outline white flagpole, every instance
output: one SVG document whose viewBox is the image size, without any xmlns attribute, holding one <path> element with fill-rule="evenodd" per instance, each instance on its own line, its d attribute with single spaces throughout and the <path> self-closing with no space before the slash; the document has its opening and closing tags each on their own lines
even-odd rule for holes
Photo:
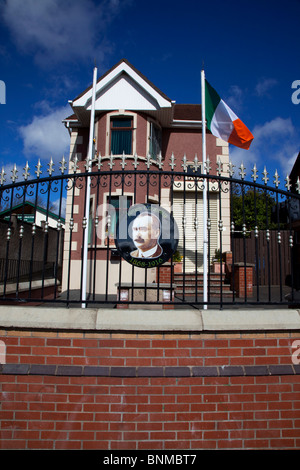
<svg viewBox="0 0 300 470">
<path fill-rule="evenodd" d="M 207 304 L 205 303 L 208 299 L 208 251 L 207 216 L 207 180 L 208 179 L 204 178 L 203 199 L 203 300 L 204 304 L 202 308 L 207 309 Z M 202 119 L 202 144 L 203 166 L 202 172 L 206 175 L 207 170 L 206 167 L 206 130 L 205 107 L 205 73 L 203 69 L 201 72 L 201 97 Z"/>
<path fill-rule="evenodd" d="M 88 246 L 89 221 L 90 205 L 90 176 L 87 176 L 86 181 L 87 186 L 86 195 L 85 215 L 86 223 L 85 234 L 84 239 L 83 254 L 82 287 L 81 297 L 82 299 L 82 308 L 86 308 L 86 297 L 87 275 L 87 268 Z M 88 159 L 87 161 L 88 165 L 87 172 L 91 171 L 93 155 L 94 143 L 93 145 L 94 133 L 95 109 L 96 88 L 97 78 L 97 68 L 94 66 L 93 77 L 92 100 L 90 122 L 89 140 L 88 155 Z"/>
</svg>

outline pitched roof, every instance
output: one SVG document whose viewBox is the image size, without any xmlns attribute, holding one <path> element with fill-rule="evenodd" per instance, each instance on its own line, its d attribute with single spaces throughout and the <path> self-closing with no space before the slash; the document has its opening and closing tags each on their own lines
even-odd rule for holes
<svg viewBox="0 0 300 470">
<path fill-rule="evenodd" d="M 201 121 L 201 105 L 199 104 L 175 104 L 174 111 L 174 120 L 187 121 Z"/>
<path fill-rule="evenodd" d="M 147 83 L 158 93 L 165 99 L 171 102 L 173 101 L 165 94 L 155 85 L 144 75 L 130 63 L 127 59 L 123 58 L 116 64 L 110 69 L 101 76 L 97 81 L 97 83 L 98 83 L 111 73 L 123 63 L 124 63 L 129 67 L 137 74 Z M 92 89 L 92 84 L 87 88 L 75 98 L 74 98 L 73 102 L 77 100 L 90 90 Z"/>
<path fill-rule="evenodd" d="M 158 119 L 162 126 L 170 127 L 192 127 L 199 128 L 201 125 L 201 104 L 177 104 L 169 98 L 146 77 L 139 71 L 126 59 L 122 59 L 97 80 L 96 105 L 96 112 L 115 109 L 141 110 Z M 67 125 L 74 125 L 85 126 L 89 125 L 92 88 L 92 84 L 88 88 L 81 93 L 70 103 L 74 113 L 63 121 Z"/>
<path fill-rule="evenodd" d="M 0 212 L 0 218 L 4 217 L 7 214 L 11 214 L 18 213 L 19 210 L 22 214 L 26 215 L 30 214 L 34 214 L 34 212 L 39 212 L 44 214 L 47 215 L 52 218 L 57 220 L 60 218 L 61 221 L 65 222 L 65 218 L 54 213 L 42 207 L 38 206 L 37 206 L 33 203 L 29 201 L 25 201 L 25 204 L 21 203 L 11 208 L 5 209 L 4 210 Z"/>
<path fill-rule="evenodd" d="M 122 59 L 113 67 L 109 70 L 97 80 L 96 90 L 95 113 L 123 109 L 134 111 L 135 110 L 143 111 L 156 118 L 162 123 L 166 125 L 171 123 L 173 114 L 174 102 L 169 98 L 131 64 L 126 59 Z M 92 84 L 73 100 L 69 102 L 76 117 L 70 117 L 62 121 L 68 126 L 73 120 L 73 124 L 85 127 L 89 125 L 92 100 Z"/>
</svg>

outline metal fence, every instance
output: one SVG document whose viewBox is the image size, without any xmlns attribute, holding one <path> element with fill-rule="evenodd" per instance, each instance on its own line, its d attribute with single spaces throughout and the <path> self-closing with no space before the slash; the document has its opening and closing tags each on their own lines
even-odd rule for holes
<svg viewBox="0 0 300 470">
<path fill-rule="evenodd" d="M 75 160 L 67 164 L 64 157 L 60 163 L 59 172 L 55 174 L 52 159 L 44 169 L 38 161 L 33 179 L 27 163 L 20 177 L 15 165 L 9 178 L 2 169 L 0 176 L 0 225 L 2 242 L 0 252 L 1 263 L 0 300 L 2 304 L 21 302 L 37 305 L 47 303 L 61 305 L 102 306 L 122 308 L 213 308 L 267 306 L 296 306 L 300 304 L 298 295 L 300 258 L 298 222 L 300 218 L 300 182 L 291 182 L 288 175 L 281 186 L 277 172 L 271 187 L 266 169 L 260 183 L 257 168 L 253 167 L 251 179 L 247 180 L 244 165 L 235 171 L 232 163 L 217 162 L 212 173 L 209 158 L 204 169 L 197 157 L 192 161 L 171 156 L 170 160 L 122 156 L 110 157 L 96 157 L 90 170 L 87 162 Z M 156 241 L 161 251 L 142 258 L 142 245 L 146 246 L 146 234 L 135 240 L 133 233 L 136 216 L 146 213 L 158 222 Z M 208 273 L 203 273 L 203 243 L 207 243 Z M 207 214 L 203 213 L 203 191 L 207 195 Z M 207 283 L 208 299 L 203 298 L 204 283 Z M 152 230 L 148 238 L 153 241 L 155 237 Z M 37 240 L 37 235 L 40 231 L 44 235 Z M 11 277 L 11 265 L 15 273 Z"/>
</svg>

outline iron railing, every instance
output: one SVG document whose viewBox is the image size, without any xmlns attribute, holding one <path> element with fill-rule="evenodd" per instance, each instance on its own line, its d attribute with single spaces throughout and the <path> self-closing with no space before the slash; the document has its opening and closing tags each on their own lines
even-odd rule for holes
<svg viewBox="0 0 300 470">
<path fill-rule="evenodd" d="M 192 162 L 172 156 L 168 161 L 146 157 L 110 157 L 96 157 L 89 172 L 88 162 L 70 161 L 68 171 L 66 160 L 62 159 L 59 173 L 55 174 L 52 159 L 47 166 L 48 176 L 43 176 L 40 160 L 36 166 L 36 178 L 29 178 L 29 168 L 27 163 L 20 181 L 16 165 L 12 170 L 11 181 L 7 181 L 4 169 L 0 175 L 0 230 L 2 237 L 0 253 L 1 264 L 0 303 L 22 302 L 39 305 L 48 302 L 59 305 L 106 306 L 122 308 L 144 306 L 161 308 L 212 307 L 216 308 L 256 306 L 296 306 L 300 303 L 298 295 L 299 288 L 300 246 L 299 231 L 300 181 L 292 182 L 287 175 L 284 185 L 280 185 L 279 176 L 275 173 L 273 186 L 269 185 L 268 172 L 264 169 L 262 181 L 258 181 L 258 171 L 255 165 L 250 180 L 245 179 L 245 169 L 242 164 L 236 176 L 231 162 L 223 163 L 218 161 L 213 175 L 209 158 L 204 169 L 196 157 Z M 130 255 L 128 250 L 133 243 L 131 230 L 134 216 L 147 211 L 160 217 L 161 229 L 158 240 L 164 253 L 158 257 L 144 260 Z M 207 236 L 208 272 L 203 274 L 203 245 Z M 202 202 L 204 189 L 207 195 L 207 214 L 204 218 Z M 203 299 L 203 283 L 207 281 L 208 297 Z M 31 221 L 28 216 L 28 201 L 30 201 Z M 86 293 L 83 293 L 84 277 L 86 276 Z M 87 254 L 84 250 L 85 238 L 88 242 Z M 11 277 L 12 264 L 15 272 Z"/>
</svg>

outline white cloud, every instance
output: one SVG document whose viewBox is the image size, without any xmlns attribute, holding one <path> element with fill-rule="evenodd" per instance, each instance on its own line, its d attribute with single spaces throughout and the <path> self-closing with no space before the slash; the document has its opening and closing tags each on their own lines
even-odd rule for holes
<svg viewBox="0 0 300 470">
<path fill-rule="evenodd" d="M 295 129 L 293 124 L 290 118 L 284 119 L 280 117 L 276 118 L 261 125 L 255 126 L 253 130 L 253 136 L 255 133 L 256 140 L 260 142 L 268 139 L 272 139 L 272 141 L 280 141 L 284 137 L 291 137 L 295 133 Z"/>
<path fill-rule="evenodd" d="M 66 207 L 67 199 L 66 197 L 62 197 L 60 202 L 60 199 L 58 199 L 51 203 L 50 211 L 54 213 L 55 214 L 59 215 L 59 210 L 60 208 L 60 213 L 62 217 L 65 217 L 66 213 Z"/>
<path fill-rule="evenodd" d="M 261 125 L 256 125 L 252 131 L 254 138 L 249 150 L 243 150 L 233 146 L 230 150 L 230 160 L 236 165 L 235 172 L 236 177 L 239 173 L 238 169 L 242 161 L 246 167 L 248 178 L 252 175 L 251 171 L 255 163 L 262 171 L 265 166 L 268 168 L 268 164 L 277 167 L 278 171 L 285 175 L 289 173 L 294 163 L 299 150 L 300 142 L 297 136 L 296 130 L 290 118 L 285 119 L 278 117 Z"/>
<path fill-rule="evenodd" d="M 268 95 L 268 91 L 272 88 L 278 84 L 278 82 L 276 79 L 270 78 L 262 78 L 257 84 L 255 88 L 255 94 L 259 96 L 260 97 Z"/>
<path fill-rule="evenodd" d="M 52 110 L 41 116 L 35 116 L 29 125 L 19 127 L 19 131 L 24 143 L 24 153 L 28 158 L 34 155 L 41 159 L 49 161 L 52 156 L 54 162 L 59 162 L 64 154 L 67 160 L 69 151 L 70 139 L 68 132 L 62 123 L 62 121 L 70 112 L 69 106 L 68 106 Z"/>
<path fill-rule="evenodd" d="M 238 86 L 236 85 L 232 85 L 229 90 L 229 94 L 225 99 L 226 104 L 235 112 L 239 111 L 242 107 L 243 102 L 244 98 L 244 93 L 242 89 Z"/>
<path fill-rule="evenodd" d="M 22 52 L 34 55 L 36 61 L 39 65 L 46 66 L 62 63 L 91 60 L 97 59 L 98 64 L 103 61 L 106 53 L 110 50 L 110 46 L 105 40 L 105 33 L 109 25 L 124 6 L 128 4 L 128 0 L 122 0 L 122 6 L 120 0 L 104 0 L 95 3 L 91 0 L 5 0 L 2 9 L 2 16 L 11 33 L 13 41 Z"/>
</svg>

